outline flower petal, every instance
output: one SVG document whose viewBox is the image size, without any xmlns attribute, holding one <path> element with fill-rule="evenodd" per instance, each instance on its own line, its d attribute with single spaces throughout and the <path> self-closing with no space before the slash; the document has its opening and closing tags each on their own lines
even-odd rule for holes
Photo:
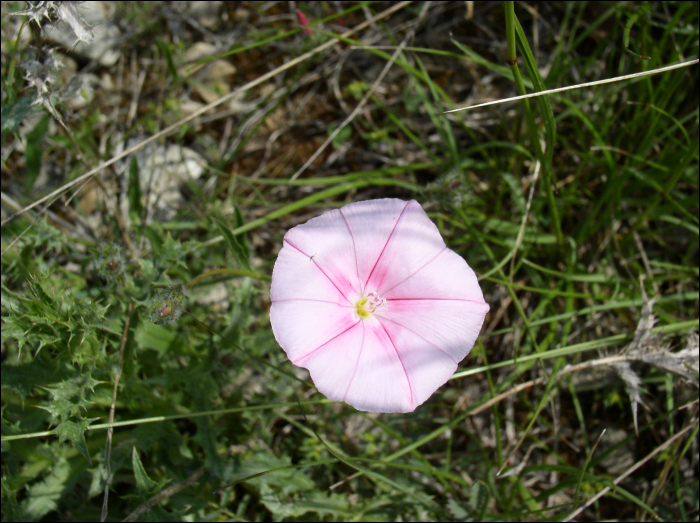
<svg viewBox="0 0 700 523">
<path fill-rule="evenodd" d="M 394 328 L 392 324 L 410 331 L 416 337 L 410 343 L 411 350 L 423 350 L 432 351 L 437 349 L 449 356 L 455 367 L 471 351 L 482 326 L 485 316 L 489 309 L 488 305 L 459 300 L 439 300 L 407 299 L 405 300 L 388 300 L 386 305 L 377 311 L 376 315 L 381 323 L 390 330 Z M 405 348 L 396 342 L 401 355 Z M 450 377 L 451 373 L 443 378 L 442 384 Z M 422 346 L 416 340 L 423 340 Z"/>
<path fill-rule="evenodd" d="M 463 258 L 450 249 L 443 249 L 440 253 L 417 271 L 402 281 L 398 282 L 394 287 L 380 290 L 382 296 L 388 300 L 399 299 L 433 298 L 470 300 L 484 305 L 484 298 L 476 275 Z"/>
<path fill-rule="evenodd" d="M 395 228 L 398 220 L 402 213 L 409 203 L 398 199 L 378 199 L 349 204 L 340 209 L 350 231 L 357 258 L 357 275 L 364 291 L 364 286 L 376 264 Z"/>
<path fill-rule="evenodd" d="M 294 365 L 299 360 L 340 335 L 360 321 L 353 309 L 328 302 L 288 300 L 284 301 L 272 302 L 270 316 L 274 335 L 280 345 Z"/>
<path fill-rule="evenodd" d="M 396 346 L 411 383 L 416 406 L 422 404 L 432 393 L 449 379 L 456 369 L 458 364 L 472 349 L 489 308 L 485 302 L 475 274 L 461 257 L 449 249 L 443 249 L 439 254 L 410 276 L 386 291 L 380 291 L 387 300 L 386 305 L 377 310 L 376 315 Z"/>
<path fill-rule="evenodd" d="M 441 386 L 452 376 L 457 367 L 457 361 L 448 353 L 429 341 L 414 330 L 413 325 L 409 328 L 383 318 L 378 318 L 380 322 L 395 346 L 408 378 L 411 388 L 413 405 L 411 411 L 423 403 Z"/>
<path fill-rule="evenodd" d="M 354 376 L 347 390 L 344 401 L 359 410 L 370 412 L 412 412 L 416 405 L 414 401 L 406 370 L 390 338 L 380 324 L 374 319 L 362 322 L 365 331 L 364 342 L 358 360 Z"/>
<path fill-rule="evenodd" d="M 441 253 L 446 247 L 438 230 L 417 201 L 411 200 L 406 205 L 396 221 L 396 224 L 380 256 L 370 274 L 366 285 L 367 289 L 374 290 L 380 295 L 408 278 Z"/>
<path fill-rule="evenodd" d="M 309 300 L 326 301 L 342 305 L 351 306 L 350 302 L 336 285 L 319 266 L 315 259 L 311 259 L 302 252 L 286 243 L 279 254 L 273 270 L 271 289 L 271 302 L 294 299 L 299 300 Z"/>
<path fill-rule="evenodd" d="M 355 374 L 359 357 L 363 347 L 365 331 L 362 321 L 353 326 L 320 347 L 295 361 L 297 365 L 307 368 L 310 372 L 313 381 L 318 390 L 328 398 L 337 401 L 343 401 L 349 386 Z"/>
<path fill-rule="evenodd" d="M 301 252 L 310 264 L 315 264 L 333 284 L 343 296 L 349 299 L 358 295 L 360 291 L 357 278 L 357 266 L 352 236 L 343 216 L 339 209 L 334 209 L 301 225 L 295 227 L 288 231 L 284 238 L 285 249 L 289 247 Z"/>
</svg>

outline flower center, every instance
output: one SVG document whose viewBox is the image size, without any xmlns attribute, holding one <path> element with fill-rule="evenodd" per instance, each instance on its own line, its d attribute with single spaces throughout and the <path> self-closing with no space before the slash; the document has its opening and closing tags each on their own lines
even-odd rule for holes
<svg viewBox="0 0 700 523">
<path fill-rule="evenodd" d="M 378 308 L 386 304 L 386 300 L 374 292 L 370 292 L 366 296 L 359 299 L 356 304 L 356 311 L 360 318 L 366 318 L 371 316 L 376 310 Z"/>
</svg>

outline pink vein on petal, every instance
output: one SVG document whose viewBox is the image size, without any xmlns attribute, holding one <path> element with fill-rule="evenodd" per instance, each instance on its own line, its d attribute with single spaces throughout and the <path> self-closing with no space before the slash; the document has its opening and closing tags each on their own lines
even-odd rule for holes
<svg viewBox="0 0 700 523">
<path fill-rule="evenodd" d="M 453 356 L 423 336 L 416 332 L 412 329 L 402 324 L 384 317 L 377 314 L 378 317 L 381 318 L 381 321 L 387 321 L 406 329 L 417 336 L 422 339 L 427 343 L 445 354 L 457 364 L 460 362 L 456 361 Z"/>
<path fill-rule="evenodd" d="M 366 329 L 364 323 L 362 324 L 363 330 L 363 336 L 361 345 L 355 365 L 355 369 L 354 369 L 352 377 L 349 382 L 344 395 L 342 401 L 345 401 L 349 390 L 354 380 L 359 362 L 361 358 L 364 347 L 364 343 L 366 334 Z"/>
<path fill-rule="evenodd" d="M 301 360 L 303 360 L 322 348 L 329 343 L 350 330 L 357 326 L 361 322 L 358 320 L 357 322 L 349 327 L 343 331 L 334 336 L 316 348 L 312 350 L 308 353 L 292 362 L 294 365 L 298 365 Z"/>
<path fill-rule="evenodd" d="M 283 241 L 296 250 L 301 253 L 305 256 L 309 258 L 314 264 L 324 275 L 329 281 L 336 289 L 343 298 L 350 304 L 351 304 L 350 300 L 345 295 L 338 287 L 335 283 L 326 273 L 315 260 L 313 256 L 310 256 L 298 247 L 285 238 Z"/>
<path fill-rule="evenodd" d="M 404 364 L 393 340 L 386 329 L 384 325 L 380 322 L 379 323 L 387 337 L 390 341 L 404 372 L 408 384 L 411 397 L 411 407 L 414 408 L 414 402 L 415 404 L 414 398 L 413 389 Z"/>
<path fill-rule="evenodd" d="M 372 275 L 383 255 L 389 242 L 391 239 L 406 209 L 411 202 L 412 201 L 408 201 L 399 215 L 390 234 L 389 235 L 381 252 L 367 278 L 365 285 L 365 287 L 370 280 Z"/>
<path fill-rule="evenodd" d="M 389 289 L 383 290 L 383 294 L 388 294 L 392 290 L 402 284 L 428 265 L 438 258 L 441 254 L 447 250 L 447 247 L 444 247 L 441 251 L 437 253 L 434 257 L 427 261 L 424 265 L 420 267 L 416 270 L 410 275 L 406 277 L 406 278 Z"/>
<path fill-rule="evenodd" d="M 355 256 L 356 268 L 356 277 L 360 288 L 359 289 L 360 293 L 364 293 L 364 288 L 360 280 L 359 275 L 359 264 L 356 245 L 355 238 L 352 230 L 341 208 L 339 211 L 343 219 L 352 239 L 353 243 L 353 248 Z"/>
</svg>

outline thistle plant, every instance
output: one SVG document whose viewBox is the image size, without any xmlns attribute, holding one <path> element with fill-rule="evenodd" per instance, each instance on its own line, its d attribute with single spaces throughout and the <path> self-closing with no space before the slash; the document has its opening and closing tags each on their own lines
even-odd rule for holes
<svg viewBox="0 0 700 523">
<path fill-rule="evenodd" d="M 147 309 L 147 317 L 154 323 L 158 325 L 174 325 L 182 314 L 184 302 L 187 296 L 187 286 L 180 284 L 169 285 L 163 288 L 156 288 L 154 297 L 150 299 L 151 303 Z"/>
<path fill-rule="evenodd" d="M 95 267 L 99 275 L 108 282 L 118 282 L 123 283 L 126 273 L 126 259 L 121 248 L 112 242 L 108 242 L 99 247 L 99 253 L 95 262 Z"/>
</svg>

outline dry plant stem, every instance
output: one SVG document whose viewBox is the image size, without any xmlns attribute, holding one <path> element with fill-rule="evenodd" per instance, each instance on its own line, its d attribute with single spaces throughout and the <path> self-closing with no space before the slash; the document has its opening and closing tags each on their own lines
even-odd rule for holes
<svg viewBox="0 0 700 523">
<path fill-rule="evenodd" d="M 84 182 L 104 168 L 133 153 L 148 144 L 164 137 L 172 134 L 182 125 L 195 119 L 213 108 L 222 104 L 248 90 L 266 81 L 284 71 L 289 69 L 339 42 L 342 38 L 346 38 L 367 27 L 372 23 L 384 18 L 412 3 L 411 1 L 404 1 L 393 5 L 371 19 L 361 23 L 354 28 L 342 34 L 340 38 L 333 38 L 311 50 L 244 85 L 215 101 L 196 111 L 187 117 L 169 126 L 152 136 L 106 161 L 82 175 L 6 218 L 0 224 L 4 225 L 22 213 L 31 209 L 42 203 L 58 197 L 69 189 Z"/>
<path fill-rule="evenodd" d="M 487 102 L 480 104 L 455 109 L 444 112 L 451 113 L 492 105 L 530 98 L 587 87 L 604 84 L 655 74 L 688 66 L 699 63 L 700 59 L 695 59 L 689 61 L 659 68 L 653 70 L 596 81 L 538 92 Z"/>
<path fill-rule="evenodd" d="M 617 485 L 651 459 L 665 449 L 691 429 L 694 427 L 696 423 L 691 424 L 684 428 L 679 433 L 667 440 L 641 460 L 636 463 L 613 481 L 613 485 Z M 563 522 L 571 521 L 584 511 L 587 508 L 610 491 L 612 487 L 605 487 L 604 489 L 587 501 L 584 505 L 561 521 L 565 521 Z"/>
<path fill-rule="evenodd" d="M 362 99 L 352 112 L 334 131 L 305 163 L 291 176 L 290 181 L 296 180 L 326 148 L 332 141 L 359 113 L 365 106 L 372 95 L 401 53 L 408 42 L 413 36 L 417 27 L 422 21 L 429 7 L 430 3 L 426 2 L 412 30 L 407 35 L 395 51 L 390 59 L 385 65 L 380 74 Z"/>
<path fill-rule="evenodd" d="M 184 480 L 166 488 L 142 504 L 124 519 L 121 521 L 128 522 L 135 521 L 145 513 L 165 499 L 172 496 L 197 482 L 205 472 L 205 468 L 201 468 Z"/>
<path fill-rule="evenodd" d="M 1 255 L 3 255 L 20 239 L 33 227 L 34 223 L 34 221 L 32 221 L 29 226 L 28 226 L 15 238 L 14 238 L 2 252 Z"/>
<path fill-rule="evenodd" d="M 17 212 L 21 214 L 21 216 L 31 224 L 35 223 L 35 218 L 31 215 L 21 210 L 23 208 L 16 201 L 7 195 L 3 192 L 0 192 L 0 200 L 2 204 L 6 205 Z"/>
<path fill-rule="evenodd" d="M 136 419 L 113 423 L 108 423 L 91 425 L 86 428 L 86 431 L 90 431 L 129 426 L 140 425 L 148 423 L 159 423 L 164 421 L 207 416 L 242 412 L 247 411 L 253 411 L 292 407 L 297 406 L 296 402 L 290 403 L 283 403 L 246 407 L 237 407 L 230 409 L 221 409 L 217 410 L 183 414 Z M 56 435 L 55 429 L 53 430 L 7 436 L 1 437 L 3 442 L 40 437 L 44 437 Z M 310 400 L 303 403 L 311 405 L 332 403 L 331 400 L 324 399 L 322 400 Z M 311 384 L 303 383 L 309 387 L 313 387 Z"/>
<path fill-rule="evenodd" d="M 115 409 L 118 386 L 123 366 L 123 359 L 132 310 L 134 302 L 130 301 L 128 306 L 125 324 L 122 336 L 119 358 L 114 381 L 113 396 L 109 416 L 109 424 L 114 422 Z M 107 431 L 107 439 L 105 451 L 105 472 L 106 476 L 105 481 L 104 496 L 100 522 L 105 522 L 108 512 L 108 506 L 109 488 L 111 483 L 112 475 L 110 463 L 113 431 L 113 427 L 109 427 Z"/>
<path fill-rule="evenodd" d="M 351 113 L 331 134 L 306 162 L 292 175 L 289 181 L 294 181 L 305 171 L 338 135 L 361 111 L 397 58 L 399 54 L 407 42 L 409 35 L 404 40 L 391 58 L 387 63 L 371 87 L 359 103 Z"/>
</svg>

